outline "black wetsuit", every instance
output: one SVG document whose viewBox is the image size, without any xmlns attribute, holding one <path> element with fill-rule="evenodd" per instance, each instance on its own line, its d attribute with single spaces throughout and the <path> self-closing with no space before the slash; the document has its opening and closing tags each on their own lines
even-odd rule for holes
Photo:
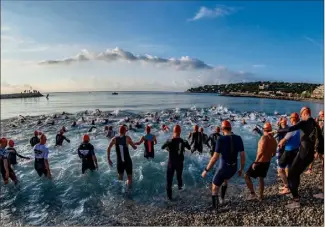
<svg viewBox="0 0 325 227">
<path fill-rule="evenodd" d="M 125 170 L 127 174 L 128 175 L 132 175 L 132 161 L 129 152 L 129 150 L 126 139 L 126 136 L 118 136 L 114 138 L 116 139 L 116 140 L 115 149 L 116 147 L 117 163 L 117 168 L 118 174 L 123 174 Z"/>
<path fill-rule="evenodd" d="M 92 171 L 96 169 L 94 161 L 92 156 L 95 155 L 94 150 L 94 148 L 92 144 L 88 143 L 83 143 L 79 146 L 78 150 L 78 154 L 79 156 L 82 160 L 82 174 L 84 174 L 87 169 L 90 169 Z"/>
<path fill-rule="evenodd" d="M 35 136 L 31 138 L 30 141 L 30 145 L 33 147 L 40 142 L 40 138 L 39 140 L 38 136 Z"/>
<path fill-rule="evenodd" d="M 10 147 L 8 148 L 7 149 L 8 153 L 9 151 L 8 158 L 9 164 L 14 165 L 18 164 L 17 163 L 17 156 L 24 159 L 29 159 L 29 158 L 18 154 L 16 150 L 14 149 L 16 148 Z"/>
<path fill-rule="evenodd" d="M 214 132 L 216 133 L 211 134 L 208 138 L 206 142 L 207 145 L 210 149 L 210 151 L 211 157 L 215 151 L 216 143 L 217 141 L 220 137 L 221 136 L 220 133 Z M 210 145 L 209 143 L 210 141 Z"/>
<path fill-rule="evenodd" d="M 176 171 L 179 189 L 181 189 L 183 184 L 182 180 L 183 164 L 185 147 L 189 150 L 191 149 L 189 143 L 181 138 L 172 138 L 174 139 L 167 140 L 165 143 L 162 147 L 162 149 L 167 149 L 169 152 L 168 164 L 167 169 L 167 184 L 166 188 L 168 197 L 170 200 L 172 197 L 172 185 L 174 172 Z"/>
<path fill-rule="evenodd" d="M 192 132 L 191 135 L 191 144 L 190 144 L 192 148 L 191 149 L 192 154 L 193 152 L 198 151 L 201 153 L 203 152 L 203 139 L 204 141 L 203 134 L 200 132 Z"/>
<path fill-rule="evenodd" d="M 277 132 L 289 132 L 297 130 L 300 130 L 300 144 L 299 151 L 292 164 L 289 169 L 288 176 L 288 182 L 290 190 L 294 198 L 299 198 L 298 189 L 300 182 L 300 176 L 313 160 L 314 158 L 315 146 L 316 142 L 315 135 L 317 134 L 318 140 L 319 138 L 319 143 L 318 152 L 324 152 L 324 140 L 321 134 L 321 130 L 316 122 L 311 118 L 307 119 L 309 120 L 301 121 L 295 125 L 290 127 L 286 129 L 281 129 Z"/>
<path fill-rule="evenodd" d="M 56 146 L 62 146 L 64 140 L 65 140 L 70 143 L 70 140 L 65 137 L 64 135 L 58 134 L 56 136 Z"/>
</svg>

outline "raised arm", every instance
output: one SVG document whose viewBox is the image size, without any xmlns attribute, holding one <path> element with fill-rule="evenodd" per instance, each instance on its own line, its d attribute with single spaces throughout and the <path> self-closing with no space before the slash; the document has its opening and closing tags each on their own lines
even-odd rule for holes
<svg viewBox="0 0 325 227">
<path fill-rule="evenodd" d="M 295 125 L 292 126 L 285 129 L 281 129 L 277 130 L 278 133 L 285 132 L 283 133 L 290 132 L 302 129 L 305 125 L 306 123 L 306 121 L 301 121 L 299 122 Z"/>
</svg>

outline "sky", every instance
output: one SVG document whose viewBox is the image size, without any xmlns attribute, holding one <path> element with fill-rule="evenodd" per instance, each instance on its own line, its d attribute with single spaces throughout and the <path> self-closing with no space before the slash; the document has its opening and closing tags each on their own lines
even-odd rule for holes
<svg viewBox="0 0 325 227">
<path fill-rule="evenodd" d="M 123 90 L 144 91 L 183 91 L 191 87 L 209 84 L 217 84 L 252 81 L 265 81 L 269 80 L 295 82 L 324 83 L 324 1 L 241 1 L 66 1 L 1 1 L 1 93 L 19 92 L 31 87 L 42 92 L 83 91 L 119 91 Z"/>
</svg>

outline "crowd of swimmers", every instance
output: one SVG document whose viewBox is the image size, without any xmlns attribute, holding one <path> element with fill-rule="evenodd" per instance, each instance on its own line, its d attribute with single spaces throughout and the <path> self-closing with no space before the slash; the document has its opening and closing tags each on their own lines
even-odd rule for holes
<svg viewBox="0 0 325 227">
<path fill-rule="evenodd" d="M 310 172 L 314 158 L 320 158 L 322 165 L 322 174 L 324 178 L 324 111 L 320 111 L 318 117 L 314 119 L 309 107 L 303 107 L 299 114 L 295 112 L 290 115 L 289 119 L 291 126 L 289 127 L 287 118 L 281 117 L 275 129 L 270 122 L 264 121 L 264 127 L 257 127 L 252 130 L 261 135 L 258 145 L 256 158 L 244 174 L 244 168 L 246 163 L 245 156 L 245 151 L 242 138 L 232 132 L 231 120 L 223 120 L 220 126 L 215 126 L 215 132 L 208 136 L 204 133 L 204 129 L 195 124 L 193 131 L 188 135 L 187 140 L 181 137 L 182 128 L 177 123 L 173 128 L 173 136 L 164 143 L 161 148 L 169 152 L 167 168 L 166 185 L 167 197 L 172 201 L 172 186 L 174 173 L 176 172 L 179 190 L 183 189 L 182 176 L 185 150 L 189 150 L 193 153 L 197 151 L 202 154 L 204 144 L 210 149 L 211 159 L 202 173 L 203 179 L 212 170 L 215 163 L 219 160 L 219 164 L 215 172 L 212 183 L 212 208 L 216 208 L 224 202 L 227 189 L 228 182 L 236 173 L 244 178 L 250 193 L 248 199 L 255 199 L 264 200 L 264 179 L 267 175 L 272 158 L 276 157 L 278 169 L 278 174 L 283 184 L 279 189 L 279 195 L 292 194 L 292 202 L 286 206 L 291 209 L 300 207 L 298 187 L 300 183 L 300 176 L 308 167 Z M 105 126 L 106 137 L 111 138 L 107 150 L 107 162 L 112 167 L 111 150 L 115 147 L 116 155 L 116 167 L 119 180 L 123 180 L 125 171 L 127 176 L 126 187 L 131 188 L 133 167 L 129 147 L 136 149 L 138 145 L 144 144 L 144 158 L 154 158 L 157 137 L 151 133 L 150 125 L 145 126 L 145 133 L 139 141 L 135 142 L 127 135 L 128 127 L 120 125 L 118 133 L 114 131 L 112 126 Z M 49 150 L 46 144 L 47 138 L 44 133 L 35 131 L 34 136 L 30 139 L 30 143 L 33 148 L 35 161 L 34 168 L 39 176 L 52 177 L 49 159 Z M 4 183 L 8 184 L 9 177 L 14 183 L 19 182 L 11 166 L 17 164 L 16 156 L 26 159 L 31 159 L 18 154 L 14 147 L 14 141 L 2 138 L 0 142 L 0 167 Z M 88 170 L 93 171 L 98 169 L 98 165 L 94 147 L 90 142 L 89 134 L 85 134 L 78 149 L 78 155 L 82 162 L 82 174 Z M 63 126 L 56 136 L 56 146 L 62 146 L 64 141 L 71 142 L 64 135 L 67 129 Z M 256 196 L 251 178 L 259 178 L 259 192 Z M 167 125 L 162 125 L 160 129 L 166 133 L 170 130 Z M 315 195 L 316 198 L 324 198 L 324 188 L 322 184 L 322 193 Z M 205 122 L 210 120 L 206 117 Z M 238 166 L 238 155 L 240 161 Z M 243 120 L 243 124 L 247 123 Z"/>
</svg>

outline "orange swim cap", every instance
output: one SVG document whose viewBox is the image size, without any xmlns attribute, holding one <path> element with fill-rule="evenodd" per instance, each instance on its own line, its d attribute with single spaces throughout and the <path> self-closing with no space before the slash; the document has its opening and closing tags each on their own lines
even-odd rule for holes
<svg viewBox="0 0 325 227">
<path fill-rule="evenodd" d="M 0 143 L 2 144 L 6 144 L 7 146 L 7 139 L 5 138 L 1 138 Z"/>
<path fill-rule="evenodd" d="M 147 133 L 150 133 L 151 129 L 151 128 L 148 124 L 145 129 Z"/>
<path fill-rule="evenodd" d="M 266 122 L 263 127 L 263 130 L 266 131 L 272 131 L 272 126 L 270 122 Z"/>
<path fill-rule="evenodd" d="M 174 133 L 179 134 L 181 133 L 181 126 L 179 125 L 175 125 L 173 131 Z"/>
<path fill-rule="evenodd" d="M 194 130 L 196 133 L 199 129 L 199 126 L 197 125 L 194 126 Z"/>
<path fill-rule="evenodd" d="M 304 111 L 307 111 L 308 114 L 311 114 L 311 112 L 310 108 L 305 106 L 305 107 L 302 108 L 300 112 L 300 115 L 302 115 Z"/>
<path fill-rule="evenodd" d="M 231 125 L 229 121 L 225 120 L 222 122 L 222 123 L 221 127 L 224 128 L 231 128 Z"/>
<path fill-rule="evenodd" d="M 298 113 L 295 112 L 290 115 L 290 120 L 292 118 L 298 121 L 300 120 Z"/>
<path fill-rule="evenodd" d="M 39 132 L 38 131 L 34 131 L 34 135 L 37 136 L 39 135 Z"/>
<path fill-rule="evenodd" d="M 119 131 L 120 134 L 124 135 L 126 132 L 127 131 L 125 126 L 121 125 L 123 126 L 120 126 Z"/>
<path fill-rule="evenodd" d="M 85 134 L 83 137 L 83 142 L 89 142 L 90 140 L 90 138 L 88 134 Z"/>
<path fill-rule="evenodd" d="M 10 147 L 14 147 L 14 141 L 13 140 L 9 140 L 8 144 Z"/>
</svg>

